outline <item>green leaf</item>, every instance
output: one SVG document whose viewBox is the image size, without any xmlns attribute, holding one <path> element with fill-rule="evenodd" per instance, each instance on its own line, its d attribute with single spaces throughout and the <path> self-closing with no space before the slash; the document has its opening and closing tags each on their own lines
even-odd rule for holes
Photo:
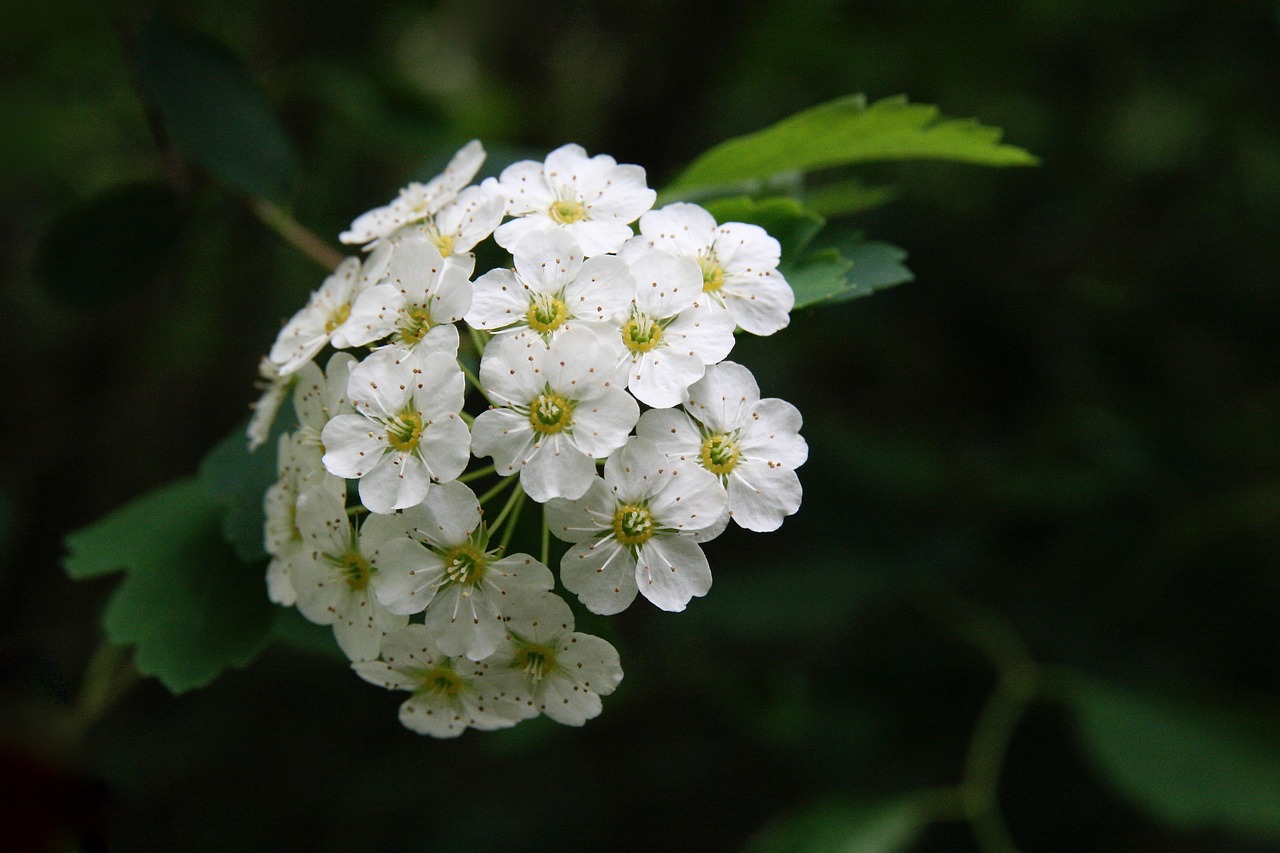
<svg viewBox="0 0 1280 853">
<path fill-rule="evenodd" d="M 200 464 L 198 476 L 211 498 L 225 510 L 222 526 L 223 534 L 242 561 L 253 562 L 266 558 L 263 539 L 264 517 L 263 500 L 265 492 L 277 479 L 277 446 L 279 436 L 292 427 L 294 419 L 290 417 L 293 406 L 286 402 L 281 408 L 267 441 L 254 452 L 249 452 L 244 427 L 238 427 L 220 441 L 205 457 Z"/>
<path fill-rule="evenodd" d="M 139 183 L 116 187 L 67 209 L 54 219 L 42 237 L 34 261 L 34 275 L 54 299 L 62 304 L 87 309 L 100 308 L 124 298 L 154 279 L 164 262 L 171 256 L 185 229 L 189 212 L 173 192 L 159 184 Z"/>
<path fill-rule="evenodd" d="M 1001 130 L 981 125 L 974 119 L 944 119 L 936 107 L 909 103 L 903 96 L 882 99 L 868 106 L 862 94 L 840 98 L 797 114 L 760 131 L 726 141 L 704 153 L 671 183 L 665 193 L 687 196 L 691 191 L 743 184 L 748 181 L 765 181 L 777 173 L 796 170 L 804 171 L 864 162 L 915 159 L 941 159 L 993 166 L 1034 165 L 1039 160 L 1020 147 L 1000 143 Z"/>
<path fill-rule="evenodd" d="M 330 626 L 316 624 L 309 621 L 294 607 L 276 607 L 269 638 L 274 642 L 289 648 L 319 657 L 332 659 L 349 666 L 350 661 L 338 645 Z"/>
<path fill-rule="evenodd" d="M 907 850 L 931 819 L 931 811 L 921 796 L 909 796 L 872 805 L 853 802 L 829 802 L 813 806 L 773 822 L 748 842 L 745 853 L 896 853 Z"/>
<path fill-rule="evenodd" d="M 200 34 L 155 21 L 145 28 L 140 38 L 138 62 L 142 86 L 178 146 L 220 180 L 242 192 L 279 203 L 287 199 L 292 183 L 296 160 L 288 138 L 257 86 L 241 63 L 223 46 Z"/>
<path fill-rule="evenodd" d="M 892 187 L 869 185 L 858 179 L 850 179 L 821 186 L 806 189 L 801 192 L 800 199 L 808 210 L 827 218 L 841 217 L 877 208 L 897 199 L 898 191 Z"/>
<path fill-rule="evenodd" d="M 67 536 L 65 567 L 71 578 L 93 578 L 124 569 L 126 576 L 112 595 L 103 618 L 107 638 L 119 644 L 136 646 L 134 664 L 140 672 L 157 678 L 176 694 L 210 683 L 225 667 L 246 665 L 264 647 L 272 617 L 261 569 L 243 564 L 223 542 L 220 531 L 222 509 L 209 498 L 203 485 L 193 477 L 152 491 L 88 527 Z"/>
<path fill-rule="evenodd" d="M 1254 716 L 1191 701 L 1155 696 L 1079 678 L 1071 680 L 1063 695 L 1074 716 L 1076 730 L 1085 751 L 1099 773 L 1119 792 L 1160 821 L 1184 830 L 1226 829 L 1245 834 L 1280 838 L 1280 732 L 1275 714 Z"/>
<path fill-rule="evenodd" d="M 719 223 L 736 222 L 750 223 L 762 227 L 781 244 L 783 258 L 797 257 L 823 227 L 825 220 L 814 212 L 805 209 L 796 199 L 788 197 L 775 197 L 759 200 L 742 196 L 708 202 L 705 207 Z"/>
<path fill-rule="evenodd" d="M 913 279 L 912 273 L 901 263 L 907 255 L 903 250 L 890 244 L 873 241 L 859 241 L 841 249 L 829 248 L 812 252 L 795 264 L 782 263 L 779 267 L 796 294 L 795 309 L 826 303 L 836 303 L 868 295 L 878 290 Z"/>
</svg>

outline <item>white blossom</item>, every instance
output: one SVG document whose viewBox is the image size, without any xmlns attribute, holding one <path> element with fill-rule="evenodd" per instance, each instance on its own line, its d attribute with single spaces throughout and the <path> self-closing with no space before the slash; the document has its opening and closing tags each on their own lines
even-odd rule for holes
<svg viewBox="0 0 1280 853">
<path fill-rule="evenodd" d="M 635 285 L 626 262 L 616 256 L 604 255 L 586 259 L 576 241 L 564 231 L 528 234 L 513 250 L 515 269 L 495 269 L 478 278 L 474 284 L 474 300 L 465 320 L 472 326 L 491 331 L 529 331 L 549 340 L 556 334 L 580 324 L 621 324 L 635 294 Z"/>
<path fill-rule="evenodd" d="M 388 539 L 379 535 L 365 536 L 352 525 L 345 508 L 345 488 L 340 494 L 320 484 L 303 489 L 296 502 L 296 523 L 305 543 L 305 557 L 291 563 L 293 584 L 297 594 L 297 606 L 306 618 L 318 624 L 332 624 L 335 637 L 344 653 L 353 660 L 370 660 L 378 656 L 383 634 L 404 626 L 408 617 L 392 613 L 378 604 L 373 594 L 372 579 L 378 570 L 380 549 Z"/>
<path fill-rule="evenodd" d="M 497 227 L 494 236 L 499 245 L 510 250 L 527 234 L 562 229 L 573 236 L 587 256 L 616 252 L 632 234 L 629 224 L 652 206 L 657 194 L 646 186 L 645 171 L 637 165 L 620 165 L 608 154 L 589 157 L 581 146 L 569 143 L 551 152 L 544 162 L 520 161 L 504 169 L 498 183 L 507 198 L 507 213 L 516 218 Z"/>
<path fill-rule="evenodd" d="M 358 480 L 361 502 L 372 512 L 385 513 L 422 502 L 432 483 L 453 480 L 463 471 L 470 456 L 470 435 L 459 414 L 464 398 L 464 378 L 455 360 L 439 352 L 423 355 L 391 347 L 374 352 L 351 371 L 347 394 L 357 414 L 336 416 L 324 427 L 321 438 L 326 450 L 322 462 L 332 474 Z"/>
<path fill-rule="evenodd" d="M 317 471 L 314 449 L 299 432 L 280 436 L 277 449 L 277 481 L 267 489 L 263 499 L 264 519 L 264 548 L 270 557 L 266 575 L 269 600 L 288 607 L 296 603 L 297 595 L 293 580 L 293 566 L 299 561 L 307 558 L 307 547 L 296 521 L 298 497 L 308 487 L 318 488 L 342 501 L 346 497 L 345 480 L 328 474 L 321 466 Z"/>
<path fill-rule="evenodd" d="M 702 377 L 706 365 L 715 363 L 727 356 L 734 344 L 734 321 L 725 309 L 702 297 L 701 276 L 695 261 L 636 244 L 637 248 L 626 252 L 637 287 L 630 313 L 619 329 L 623 348 L 621 359 L 627 370 L 627 388 L 642 402 L 654 407 L 665 408 L 680 404 L 688 386 Z"/>
<path fill-rule="evenodd" d="M 549 530 L 560 539 L 574 543 L 561 561 L 560 580 L 592 613 L 611 614 L 627 609 L 638 591 L 661 610 L 682 611 L 692 597 L 705 595 L 712 583 L 708 561 L 691 534 L 717 522 L 725 508 L 725 494 L 714 476 L 696 465 L 676 466 L 650 440 L 634 437 L 606 462 L 603 479 L 596 477 L 580 500 L 555 499 L 545 505 Z"/>
<path fill-rule="evenodd" d="M 701 270 L 703 291 L 728 310 L 738 326 L 753 334 L 770 335 L 788 325 L 790 312 L 794 305 L 794 294 L 789 284 L 777 269 L 781 252 L 779 242 L 758 225 L 733 222 L 718 225 L 710 213 L 696 204 L 676 203 L 644 214 L 639 222 L 642 238 L 652 247 L 678 255 L 694 258 Z"/>
<path fill-rule="evenodd" d="M 425 611 L 425 625 L 437 647 L 446 655 L 482 660 L 492 654 L 504 637 L 503 616 L 508 605 L 552 588 L 554 581 L 549 569 L 525 553 L 503 557 L 488 548 L 488 533 L 483 523 L 480 506 L 472 490 L 456 481 L 433 487 L 422 504 L 394 515 L 372 517 L 365 524 L 365 532 L 376 531 L 386 540 L 373 584 L 378 601 L 394 613 L 409 614 Z"/>
<path fill-rule="evenodd" d="M 246 435 L 248 439 L 248 448 L 252 453 L 264 444 L 269 436 L 280 406 L 295 382 L 295 375 L 282 376 L 269 358 L 263 357 L 259 364 L 259 386 L 264 391 L 259 399 L 251 404 L 252 414 L 246 429 Z"/>
<path fill-rule="evenodd" d="M 425 220 L 457 197 L 460 190 L 470 183 L 484 161 L 486 155 L 479 140 L 472 140 L 456 153 L 442 173 L 426 183 L 410 183 L 388 205 L 371 210 L 356 218 L 349 229 L 341 234 L 339 240 L 349 244 L 365 244 L 388 236 L 403 226 Z"/>
<path fill-rule="evenodd" d="M 595 461 L 622 446 L 640 414 L 637 402 L 618 385 L 617 357 L 587 329 L 571 329 L 553 339 L 548 347 L 537 337 L 504 337 L 493 340 L 485 350 L 479 377 L 494 407 L 477 417 L 472 432 L 473 451 L 478 457 L 491 456 L 500 474 L 520 473 L 520 485 L 535 501 L 544 502 L 553 497 L 578 498 L 586 491 L 595 474 Z"/>
<path fill-rule="evenodd" d="M 334 338 L 335 347 L 352 347 L 366 345 L 390 336 L 390 342 L 405 349 L 444 353 L 453 358 L 458 353 L 459 337 L 456 324 L 471 305 L 472 289 L 469 279 L 474 266 L 474 257 L 469 254 L 453 254 L 445 259 L 424 233 L 414 230 L 387 241 L 386 262 L 380 273 L 383 280 L 362 292 L 353 305 L 348 320 Z"/>
<path fill-rule="evenodd" d="M 386 637 L 383 643 L 382 660 L 353 663 L 353 669 L 364 680 L 391 690 L 405 690 L 413 694 L 400 705 L 399 717 L 403 725 L 416 732 L 440 738 L 456 737 L 469 727 L 484 730 L 507 728 L 532 715 L 519 672 L 442 654 L 433 644 L 424 625 L 412 624 Z"/>
<path fill-rule="evenodd" d="M 524 596 L 511 602 L 504 611 L 508 639 L 487 662 L 494 669 L 505 667 L 523 674 L 529 706 L 561 724 L 579 726 L 600 713 L 602 707 L 600 697 L 613 692 L 623 677 L 618 654 L 612 645 L 599 637 L 575 631 L 573 613 L 561 598 L 550 592 L 535 596 Z"/>
<path fill-rule="evenodd" d="M 308 304 L 291 318 L 282 329 L 268 354 L 268 358 L 282 377 L 295 372 L 322 350 L 336 332 L 340 331 L 349 318 L 353 302 L 369 281 L 361 274 L 361 264 L 359 258 L 346 258 L 309 299 Z"/>
<path fill-rule="evenodd" d="M 506 197 L 493 181 L 477 186 L 467 187 L 453 200 L 441 206 L 439 210 L 411 226 L 406 226 L 396 233 L 412 230 L 425 235 L 444 257 L 470 252 L 476 245 L 491 235 L 505 215 Z"/>
<path fill-rule="evenodd" d="M 749 369 L 729 361 L 708 367 L 704 378 L 690 387 L 683 409 L 652 410 L 644 413 L 637 426 L 637 434 L 650 440 L 675 463 L 695 463 L 716 476 L 727 491 L 727 515 L 745 529 L 763 532 L 777 530 L 784 518 L 797 512 L 803 492 L 794 470 L 807 460 L 807 444 L 799 434 L 802 421 L 799 411 L 788 402 L 774 398 L 761 399 L 757 384 Z"/>
</svg>

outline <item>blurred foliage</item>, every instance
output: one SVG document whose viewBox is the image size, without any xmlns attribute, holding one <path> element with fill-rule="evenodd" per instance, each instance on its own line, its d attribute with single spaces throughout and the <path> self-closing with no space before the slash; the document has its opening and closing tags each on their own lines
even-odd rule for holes
<svg viewBox="0 0 1280 853">
<path fill-rule="evenodd" d="M 164 101 L 145 4 L 28 7 L 0 32 L 2 346 L 12 392 L 0 502 L 0 672 L 6 734 L 0 749 L 9 848 L 39 837 L 128 850 L 829 849 L 843 841 L 922 852 L 984 849 L 960 819 L 929 799 L 929 825 L 916 826 L 917 792 L 963 783 L 972 741 L 1011 672 L 930 606 L 939 596 L 1003 614 L 987 634 L 1018 636 L 1047 689 L 1011 727 L 995 794 L 1013 840 L 1023 851 L 1277 851 L 1274 729 L 1280 677 L 1279 349 L 1280 189 L 1280 17 L 1273 3 L 1073 3 L 1060 0 L 847 5 L 835 2 L 441 3 L 167 4 L 164 26 L 198 34 L 205 61 L 170 73 L 261 92 L 262 111 L 229 117 Z M 753 366 L 765 394 L 786 397 L 804 411 L 811 451 L 803 510 L 767 538 L 736 531 L 709 546 L 716 588 L 677 617 L 635 607 L 614 624 L 579 623 L 617 644 L 628 674 L 601 717 L 579 731 L 535 724 L 443 744 L 400 730 L 393 697 L 367 688 L 325 654 L 324 639 L 263 609 L 261 628 L 289 643 L 179 699 L 144 681 L 88 733 L 62 740 L 47 733 L 75 697 L 115 581 L 69 582 L 61 570 L 61 537 L 160 485 L 184 477 L 244 417 L 260 352 L 323 274 L 217 183 L 270 195 L 327 240 L 409 180 L 432 175 L 461 141 L 479 135 L 492 153 L 486 173 L 569 140 L 644 166 L 662 187 L 705 149 L 858 90 L 975 117 L 1043 160 L 1038 170 L 993 171 L 947 163 L 832 165 L 807 203 L 839 238 L 806 249 L 859 282 L 855 255 L 836 256 L 844 239 L 906 249 L 916 281 L 852 303 L 799 314 L 779 336 L 739 340 L 734 358 Z M 164 556 L 164 534 L 143 515 L 121 548 L 145 568 Z M 261 185 L 218 160 L 242 121 L 240 163 L 268 169 Z M 206 552 L 180 557 L 197 568 L 226 550 L 211 511 Z M 190 481 L 169 498 L 207 507 L 208 485 Z M 153 649 L 209 635 L 180 622 Z M 24 428 L 54 411 L 71 416 L 52 434 Z M 177 115 L 206 129 L 157 136 Z M 1072 698 L 1062 666 L 1095 686 Z M 199 608 L 198 588 L 172 592 Z M 246 499 L 229 485 L 217 503 Z"/>
</svg>

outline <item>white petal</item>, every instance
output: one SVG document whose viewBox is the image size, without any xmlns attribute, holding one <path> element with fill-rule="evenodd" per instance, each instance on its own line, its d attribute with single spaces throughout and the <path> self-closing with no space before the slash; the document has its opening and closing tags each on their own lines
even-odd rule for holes
<svg viewBox="0 0 1280 853">
<path fill-rule="evenodd" d="M 466 323 L 481 329 L 497 329 L 504 328 L 524 319 L 530 306 L 526 287 L 517 281 L 513 271 L 505 269 L 494 269 L 479 277 L 473 284 L 473 298 L 471 307 L 466 316 Z"/>
<path fill-rule="evenodd" d="M 654 350 L 643 354 L 632 363 L 628 375 L 627 387 L 641 402 L 656 408 L 668 408 L 678 405 L 683 401 L 688 387 L 702 377 L 705 367 L 703 360 L 695 353 L 683 352 L 670 347 L 660 346 Z"/>
<path fill-rule="evenodd" d="M 321 435 L 326 452 L 323 457 L 323 464 L 328 471 L 336 476 L 354 479 L 363 477 L 380 462 L 387 447 L 385 431 L 373 421 L 360 415 L 340 415 L 325 425 Z"/>
<path fill-rule="evenodd" d="M 425 476 L 437 482 L 445 482 L 457 479 L 465 469 L 471 455 L 469 430 L 458 415 L 450 414 L 440 419 L 434 420 L 425 428 L 417 448 L 417 453 L 424 467 Z"/>
<path fill-rule="evenodd" d="M 555 499 L 547 502 L 544 508 L 547 525 L 551 533 L 564 542 L 583 542 L 610 528 L 615 504 L 610 490 L 603 479 L 596 477 L 581 498 L 575 500 Z"/>
<path fill-rule="evenodd" d="M 777 270 L 758 274 L 749 280 L 741 281 L 726 280 L 720 292 L 726 307 L 738 325 L 751 334 L 770 335 L 789 325 L 789 314 L 795 303 L 794 292 L 783 276 Z"/>
<path fill-rule="evenodd" d="M 636 584 L 641 594 L 663 611 L 683 611 L 691 598 L 705 595 L 710 590 L 712 579 L 708 561 L 699 546 L 690 537 L 658 535 L 640 547 L 636 569 Z"/>
<path fill-rule="evenodd" d="M 794 514 L 799 508 L 802 497 L 802 490 L 797 476 L 791 468 L 739 464 L 730 475 L 728 484 L 729 512 L 735 522 L 747 529 L 760 532 L 775 531 L 781 524 L 784 517 Z"/>
<path fill-rule="evenodd" d="M 597 396 L 579 403 L 574 410 L 572 431 L 574 443 L 585 453 L 595 458 L 604 458 L 625 444 L 629 434 L 639 418 L 639 408 L 634 398 L 621 388 L 609 387 Z"/>
<path fill-rule="evenodd" d="M 472 451 L 478 458 L 491 457 L 500 474 L 505 476 L 519 471 L 533 448 L 534 433 L 528 418 L 510 409 L 492 409 L 479 415 L 472 427 Z"/>
<path fill-rule="evenodd" d="M 352 307 L 350 316 L 333 338 L 334 346 L 346 348 L 361 346 L 388 336 L 394 331 L 397 320 L 406 307 L 406 296 L 396 285 L 385 283 L 372 287 L 360 294 Z"/>
<path fill-rule="evenodd" d="M 578 595 L 580 601 L 593 613 L 609 615 L 625 610 L 636 597 L 636 562 L 630 553 L 611 538 L 579 543 L 569 550 L 561 561 L 560 578 L 566 589 Z"/>
<path fill-rule="evenodd" d="M 420 612 L 428 606 L 444 578 L 444 566 L 441 558 L 419 543 L 406 537 L 390 542 L 380 549 L 377 567 L 371 581 L 377 600 L 392 613 L 404 615 Z"/>
<path fill-rule="evenodd" d="M 686 203 L 675 203 L 644 214 L 640 219 L 640 232 L 656 248 L 670 253 L 694 257 L 708 249 L 713 243 L 716 232 L 716 222 L 709 212 L 696 204 Z"/>
<path fill-rule="evenodd" d="M 450 583 L 442 589 L 426 612 L 425 621 L 428 631 L 442 652 L 451 656 L 465 656 L 472 660 L 480 660 L 491 655 L 505 636 L 504 623 L 492 598 L 465 585 Z"/>
<path fill-rule="evenodd" d="M 625 315 L 635 294 L 635 282 L 630 273 L 630 266 L 617 256 L 599 255 L 588 260 L 573 281 L 567 284 L 564 290 L 564 299 L 572 316 L 600 322 L 619 320 Z"/>
<path fill-rule="evenodd" d="M 686 309 L 664 329 L 664 341 L 669 349 L 697 356 L 703 363 L 708 365 L 720 362 L 728 355 L 734 344 L 734 322 L 732 316 L 722 307 L 709 300 L 704 300 L 702 304 Z"/>
<path fill-rule="evenodd" d="M 665 319 L 673 316 L 692 305 L 702 293 L 702 274 L 696 262 L 692 258 L 673 255 L 654 249 L 641 252 L 630 260 L 631 275 L 636 284 L 636 304 L 641 312 L 651 317 Z"/>
<path fill-rule="evenodd" d="M 674 461 L 686 461 L 697 465 L 703 440 L 695 423 L 687 413 L 678 409 L 652 409 L 645 412 L 640 418 L 636 426 L 636 434 L 653 442 L 658 449 Z"/>
<path fill-rule="evenodd" d="M 395 452 L 384 455 L 380 462 L 365 474 L 359 481 L 359 493 L 361 501 L 367 509 L 375 513 L 389 513 L 402 508 L 414 506 L 423 500 L 430 486 L 430 476 L 420 460 L 410 453 Z"/>
<path fill-rule="evenodd" d="M 605 465 L 604 478 L 615 500 L 624 503 L 637 503 L 646 500 L 663 489 L 669 482 L 675 469 L 664 454 L 654 445 L 644 438 L 632 437 L 619 451 L 611 455 Z M 612 517 L 613 506 L 609 506 L 608 511 Z"/>
<path fill-rule="evenodd" d="M 705 376 L 690 387 L 685 407 L 695 418 L 703 423 L 713 432 L 730 433 L 748 426 L 755 420 L 750 414 L 760 400 L 759 390 L 754 376 L 748 368 L 734 362 L 726 361 L 719 364 L 707 366 Z"/>
<path fill-rule="evenodd" d="M 595 476 L 595 463 L 581 451 L 565 435 L 544 436 L 529 454 L 521 470 L 520 483 L 525 492 L 537 502 L 544 503 L 555 497 L 573 500 L 582 496 L 587 490 Z"/>
<path fill-rule="evenodd" d="M 745 426 L 741 444 L 745 455 L 792 469 L 799 467 L 807 460 L 808 453 L 807 442 L 797 433 L 801 426 L 801 415 L 793 405 L 777 398 L 766 398 L 750 408 L 745 418 Z"/>
<path fill-rule="evenodd" d="M 687 463 L 676 468 L 662 490 L 655 494 L 651 500 L 649 508 L 655 520 L 663 527 L 683 531 L 693 531 L 712 526 L 723 513 L 726 502 L 726 495 L 718 477 L 697 465 Z"/>
</svg>

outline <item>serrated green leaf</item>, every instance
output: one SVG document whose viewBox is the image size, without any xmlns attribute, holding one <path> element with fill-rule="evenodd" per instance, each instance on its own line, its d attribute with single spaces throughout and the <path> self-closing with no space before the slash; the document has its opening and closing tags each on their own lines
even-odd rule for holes
<svg viewBox="0 0 1280 853">
<path fill-rule="evenodd" d="M 896 853 L 907 850 L 930 821 L 930 812 L 921 796 L 908 796 L 876 804 L 849 802 L 829 802 L 813 806 L 773 822 L 748 842 L 745 853 Z"/>
<path fill-rule="evenodd" d="M 1149 813 L 1155 819 L 1184 830 L 1221 829 L 1258 836 L 1280 837 L 1280 733 L 1274 717 L 1253 717 L 1194 702 L 1154 696 L 1082 678 L 1072 679 L 1063 696 L 1074 716 L 1075 727 L 1083 748 L 1097 770 L 1116 790 Z"/>
<path fill-rule="evenodd" d="M 780 242 L 783 258 L 797 257 L 819 232 L 826 222 L 822 217 L 802 206 L 796 199 L 788 197 L 776 197 L 757 200 L 744 196 L 709 201 L 705 206 L 718 223 L 741 222 L 759 225 Z"/>
<path fill-rule="evenodd" d="M 297 161 L 288 138 L 257 86 L 241 63 L 223 46 L 202 35 L 157 20 L 145 27 L 140 38 L 138 60 L 142 86 L 178 146 L 217 178 L 239 191 L 280 203 L 288 197 Z"/>
<path fill-rule="evenodd" d="M 1002 132 L 971 119 L 945 119 L 935 106 L 908 103 L 904 96 L 885 98 L 868 106 L 863 95 L 844 97 L 799 113 L 763 130 L 723 142 L 700 156 L 665 189 L 666 194 L 687 195 L 693 190 L 739 185 L 746 181 L 764 181 L 777 173 L 796 170 L 804 171 L 864 162 L 916 159 L 940 159 L 992 166 L 1035 165 L 1039 160 L 1022 148 L 1000 143 Z"/>
<path fill-rule="evenodd" d="M 847 277 L 853 264 L 836 249 L 825 249 L 808 255 L 796 263 L 783 263 L 778 267 L 794 291 L 796 300 L 794 310 L 833 300 L 840 294 L 852 288 Z"/>
<path fill-rule="evenodd" d="M 803 190 L 800 196 L 800 200 L 808 210 L 827 218 L 846 216 L 880 207 L 896 199 L 898 195 L 898 190 L 887 186 L 869 185 L 858 179 L 850 179 Z"/>
<path fill-rule="evenodd" d="M 200 463 L 198 476 L 211 498 L 225 510 L 222 525 L 223 535 L 242 561 L 253 562 L 266 558 L 263 535 L 264 519 L 263 499 L 266 491 L 277 479 L 276 452 L 279 436 L 291 428 L 295 419 L 291 417 L 292 405 L 282 405 L 267 441 L 255 451 L 249 452 L 243 425 L 232 431 L 211 450 Z"/>
<path fill-rule="evenodd" d="M 914 279 L 912 273 L 901 263 L 907 255 L 903 250 L 890 244 L 874 241 L 857 241 L 842 249 L 828 248 L 812 252 L 796 263 L 782 263 L 780 268 L 796 295 L 795 309 L 821 304 L 837 303 L 868 295 L 880 289 Z"/>
<path fill-rule="evenodd" d="M 207 495 L 204 486 L 193 477 L 152 491 L 86 528 L 68 535 L 65 568 L 72 578 L 91 578 L 124 569 L 126 576 L 112 595 L 102 619 L 107 636 L 113 642 L 136 647 L 134 664 L 141 673 L 154 676 L 176 694 L 210 683 L 225 667 L 246 665 L 264 647 L 272 617 L 261 569 L 243 564 L 223 541 L 220 530 L 222 508 Z"/>
<path fill-rule="evenodd" d="M 88 309 L 99 308 L 124 298 L 153 279 L 182 236 L 188 219 L 188 210 L 171 190 L 158 184 L 138 183 L 113 188 L 68 209 L 55 218 L 42 237 L 34 261 L 35 277 L 55 300 L 66 305 Z"/>
</svg>

